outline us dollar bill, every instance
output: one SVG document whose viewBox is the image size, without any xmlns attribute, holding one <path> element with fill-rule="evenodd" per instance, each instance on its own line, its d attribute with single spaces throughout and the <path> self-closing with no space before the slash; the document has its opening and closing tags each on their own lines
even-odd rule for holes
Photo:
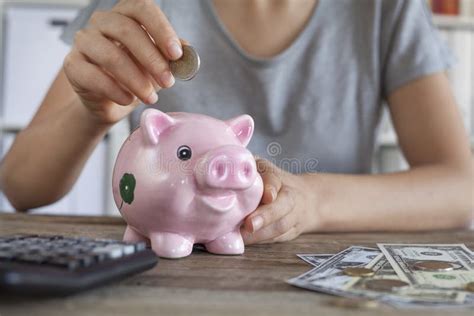
<svg viewBox="0 0 474 316">
<path fill-rule="evenodd" d="M 467 293 L 453 290 L 429 289 L 423 289 L 415 288 L 409 285 L 405 286 L 389 288 L 377 291 L 370 289 L 369 283 L 380 280 L 395 281 L 400 281 L 400 279 L 388 261 L 382 253 L 365 267 L 372 269 L 375 273 L 371 278 L 359 277 L 351 277 L 342 287 L 344 291 L 359 293 L 364 296 L 378 299 L 383 302 L 387 303 L 391 305 L 403 306 L 407 308 L 411 307 L 428 306 L 436 304 L 438 306 L 445 305 L 454 306 L 465 305 L 468 303 L 466 299 Z"/>
<path fill-rule="evenodd" d="M 297 254 L 298 257 L 311 265 L 315 267 L 317 267 L 319 266 L 334 255 L 335 254 Z"/>
<path fill-rule="evenodd" d="M 393 269 L 382 253 L 379 252 L 372 260 L 368 259 L 373 255 L 366 256 L 364 261 L 367 262 L 363 267 L 371 269 L 376 273 L 371 277 L 358 277 L 345 275 L 342 270 L 332 273 L 327 273 L 323 276 L 317 274 L 317 267 L 308 273 L 292 279 L 288 281 L 292 285 L 311 290 L 339 296 L 354 298 L 375 299 L 393 306 L 401 308 L 452 306 L 459 307 L 459 306 L 466 307 L 466 294 L 458 291 L 433 290 L 423 289 L 415 289 L 411 287 L 396 288 L 385 291 L 376 291 L 368 289 L 366 283 L 375 280 L 400 280 L 398 276 Z M 340 253 L 352 257 L 350 250 L 361 251 L 361 248 L 351 249 L 350 248 Z M 352 262 L 346 258 L 339 258 L 334 264 L 341 266 L 340 262 Z M 311 277 L 307 276 L 311 273 Z"/>
<path fill-rule="evenodd" d="M 400 279 L 419 289 L 453 289 L 462 290 L 467 283 L 474 281 L 474 255 L 464 244 L 387 244 L 383 243 L 378 246 L 389 262 Z M 446 271 L 440 271 L 424 270 L 419 268 L 420 263 L 427 262 L 438 262 L 442 264 L 448 263 L 451 268 Z"/>
<path fill-rule="evenodd" d="M 288 280 L 288 283 L 292 284 L 292 281 L 303 282 L 310 282 L 316 279 L 323 278 L 330 275 L 341 273 L 347 267 L 364 266 L 381 253 L 378 249 L 356 246 L 352 246 L 336 254 L 317 267 L 295 278 Z"/>
</svg>

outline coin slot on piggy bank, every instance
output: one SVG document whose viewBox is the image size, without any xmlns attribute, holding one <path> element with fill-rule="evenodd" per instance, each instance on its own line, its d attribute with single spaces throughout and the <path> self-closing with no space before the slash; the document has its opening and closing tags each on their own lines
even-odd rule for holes
<svg viewBox="0 0 474 316">
<path fill-rule="evenodd" d="M 200 114 L 184 113 L 166 113 L 153 109 L 146 109 L 141 116 L 140 125 L 125 141 L 118 155 L 113 172 L 113 190 L 115 202 L 127 224 L 124 236 L 124 241 L 149 241 L 156 254 L 166 258 L 180 258 L 190 254 L 195 243 L 203 244 L 208 251 L 216 254 L 237 255 L 244 253 L 244 244 L 240 231 L 240 227 L 245 217 L 257 208 L 263 193 L 262 179 L 257 171 L 255 159 L 246 147 L 250 141 L 254 130 L 254 121 L 249 115 L 243 115 L 224 121 Z"/>
</svg>

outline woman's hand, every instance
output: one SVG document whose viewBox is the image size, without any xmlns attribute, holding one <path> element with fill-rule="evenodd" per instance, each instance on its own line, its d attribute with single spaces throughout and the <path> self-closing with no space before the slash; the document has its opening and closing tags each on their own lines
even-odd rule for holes
<svg viewBox="0 0 474 316">
<path fill-rule="evenodd" d="M 263 180 L 264 186 L 264 192 L 262 197 L 261 204 L 256 210 L 245 219 L 244 224 L 241 229 L 245 244 L 280 242 L 291 240 L 303 233 L 314 230 L 317 222 L 317 215 L 314 210 L 316 209 L 315 190 L 306 183 L 306 175 L 296 175 L 283 171 L 268 161 L 263 159 L 257 159 L 257 168 Z"/>
<path fill-rule="evenodd" d="M 152 0 L 122 0 L 109 11 L 98 11 L 91 16 L 88 27 L 76 33 L 75 41 L 71 51 L 64 60 L 64 69 L 70 83 L 84 105 L 101 123 L 112 124 L 118 121 L 130 113 L 138 103 L 137 98 L 148 104 L 156 103 L 158 97 L 156 91 L 162 88 L 171 87 L 175 82 L 169 68 L 169 61 L 179 59 L 182 54 L 181 42 L 164 14 Z"/>
</svg>

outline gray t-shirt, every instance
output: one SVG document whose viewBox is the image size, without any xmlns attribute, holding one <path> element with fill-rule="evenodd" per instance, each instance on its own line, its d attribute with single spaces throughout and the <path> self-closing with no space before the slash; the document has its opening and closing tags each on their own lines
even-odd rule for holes
<svg viewBox="0 0 474 316">
<path fill-rule="evenodd" d="M 384 99 L 393 91 L 416 78 L 445 70 L 451 63 L 451 55 L 436 33 L 425 0 L 320 0 L 305 28 L 292 45 L 275 57 L 267 59 L 255 58 L 243 51 L 219 19 L 210 0 L 158 0 L 158 4 L 167 16 L 180 37 L 189 41 L 199 52 L 201 59 L 201 69 L 195 78 L 188 82 L 177 82 L 174 87 L 160 92 L 156 108 L 165 111 L 181 111 L 201 113 L 224 119 L 247 113 L 254 117 L 256 129 L 249 148 L 253 153 L 266 158 L 287 170 L 294 172 L 314 172 L 363 173 L 370 172 L 375 137 Z M 63 39 L 70 43 L 76 30 L 84 26 L 93 10 L 110 8 L 117 2 L 113 0 L 96 0 L 91 3 L 64 32 Z M 137 125 L 143 105 L 130 116 L 132 128 Z"/>
</svg>

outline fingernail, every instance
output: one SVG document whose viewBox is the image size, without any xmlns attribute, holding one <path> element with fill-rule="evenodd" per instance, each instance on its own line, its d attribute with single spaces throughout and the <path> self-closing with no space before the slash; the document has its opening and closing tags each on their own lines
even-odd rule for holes
<svg viewBox="0 0 474 316">
<path fill-rule="evenodd" d="M 175 40 L 168 45 L 168 51 L 172 59 L 178 59 L 182 56 L 183 52 L 181 47 Z"/>
<path fill-rule="evenodd" d="M 271 190 L 272 197 L 272 201 L 274 201 L 277 197 L 277 192 L 275 188 L 273 186 Z"/>
<path fill-rule="evenodd" d="M 277 195 L 277 194 L 276 190 L 274 186 L 268 185 L 270 186 L 266 186 L 266 189 L 270 192 L 272 200 L 273 202 L 276 199 Z"/>
<path fill-rule="evenodd" d="M 251 219 L 253 232 L 254 232 L 262 228 L 263 224 L 263 218 L 260 216 L 256 216 Z"/>
<path fill-rule="evenodd" d="M 171 72 L 170 71 L 166 71 L 161 74 L 160 79 L 162 83 L 164 86 L 164 88 L 168 88 L 174 85 L 175 81 L 175 80 Z"/>
<path fill-rule="evenodd" d="M 146 102 L 148 104 L 155 104 L 158 100 L 158 96 L 156 92 L 154 91 L 147 97 Z"/>
</svg>

